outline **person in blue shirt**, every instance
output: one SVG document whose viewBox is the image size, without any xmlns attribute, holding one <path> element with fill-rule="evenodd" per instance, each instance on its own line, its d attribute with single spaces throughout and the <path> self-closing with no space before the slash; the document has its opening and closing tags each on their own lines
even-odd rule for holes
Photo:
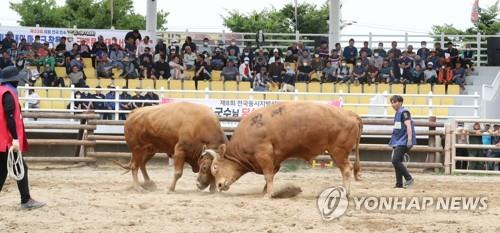
<svg viewBox="0 0 500 233">
<path fill-rule="evenodd" d="M 407 153 L 413 146 L 416 142 L 416 136 L 413 122 L 411 118 L 410 112 L 406 109 L 402 107 L 403 101 L 403 96 L 395 95 L 391 97 L 390 101 L 393 108 L 396 111 L 394 119 L 394 127 L 393 131 L 389 145 L 393 148 L 392 155 L 392 163 L 395 169 L 396 181 L 395 188 L 405 188 L 411 186 L 414 182 L 414 180 L 403 163 L 404 158 Z M 404 177 L 406 181 L 403 187 L 403 177 Z"/>
<path fill-rule="evenodd" d="M 354 39 L 351 38 L 349 41 L 349 46 L 345 47 L 343 53 L 344 60 L 349 64 L 355 65 L 356 59 L 358 55 L 358 51 L 356 47 L 354 47 L 354 43 L 355 43 Z"/>
</svg>

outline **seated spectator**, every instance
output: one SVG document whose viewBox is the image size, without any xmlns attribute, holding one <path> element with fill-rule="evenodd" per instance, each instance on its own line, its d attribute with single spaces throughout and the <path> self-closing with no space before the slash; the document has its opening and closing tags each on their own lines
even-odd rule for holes
<svg viewBox="0 0 500 233">
<path fill-rule="evenodd" d="M 209 46 L 209 40 L 208 38 L 204 38 L 203 41 L 203 45 L 198 48 L 198 52 L 199 54 L 203 54 L 205 52 L 210 56 L 212 54 L 212 50 Z"/>
<path fill-rule="evenodd" d="M 244 61 L 240 66 L 239 68 L 239 72 L 242 81 L 253 81 L 253 71 L 250 64 L 250 58 L 245 56 Z"/>
<path fill-rule="evenodd" d="M 100 57 L 104 54 L 108 55 L 107 54 L 109 53 L 108 48 L 106 44 L 102 35 L 100 35 L 99 34 L 98 39 L 92 46 L 91 57 L 92 55 L 92 63 L 95 68 L 96 62 L 96 58 Z"/>
<path fill-rule="evenodd" d="M 334 50 L 331 51 L 331 54 L 327 60 L 328 61 L 330 61 L 333 68 L 336 69 L 340 66 L 341 58 L 340 54 L 339 56 L 339 51 L 338 51 L 334 49 Z"/>
<path fill-rule="evenodd" d="M 205 61 L 205 58 L 203 54 L 199 54 L 195 65 L 195 75 L 193 79 L 195 80 L 195 84 L 196 90 L 198 87 L 198 81 L 203 80 L 209 80 L 211 79 L 211 75 L 208 69 L 208 65 Z"/>
<path fill-rule="evenodd" d="M 373 57 L 370 60 L 370 65 L 371 65 L 375 67 L 380 70 L 382 68 L 384 60 L 380 55 L 378 52 L 375 52 Z"/>
<path fill-rule="evenodd" d="M 151 41 L 150 40 L 149 36 L 145 36 L 141 42 L 139 44 L 137 50 L 137 54 L 138 56 L 146 52 L 146 48 L 148 48 L 148 53 L 153 54 L 155 54 L 155 47 Z"/>
<path fill-rule="evenodd" d="M 294 92 L 294 87 L 296 80 L 296 75 L 295 71 L 291 68 L 290 63 L 285 63 L 284 67 L 285 69 L 285 73 L 283 77 L 283 81 L 281 86 L 281 90 L 279 91 L 286 92 Z"/>
<path fill-rule="evenodd" d="M 11 59 L 10 56 L 9 52 L 6 50 L 4 51 L 3 51 L 2 55 L 2 59 L 0 59 L 0 69 L 4 69 L 6 67 L 10 66 L 14 66 L 14 64 Z"/>
<path fill-rule="evenodd" d="M 257 74 L 253 83 L 253 90 L 259 92 L 264 92 L 268 91 L 268 83 L 271 81 L 267 73 L 267 68 L 265 67 L 261 67 L 260 72 Z"/>
<path fill-rule="evenodd" d="M 413 51 L 413 47 L 412 45 L 408 45 L 406 52 L 407 56 L 411 58 L 414 58 L 417 54 Z"/>
<path fill-rule="evenodd" d="M 424 72 L 424 82 L 426 83 L 435 84 L 437 81 L 437 73 L 435 69 L 434 68 L 433 69 L 434 65 L 432 62 L 428 62 L 427 65 L 426 69 Z"/>
<path fill-rule="evenodd" d="M 171 75 L 170 68 L 169 64 L 166 61 L 166 57 L 165 55 L 161 55 L 159 61 L 155 63 L 154 68 L 154 74 L 157 79 L 161 79 L 159 78 L 165 79 L 169 79 Z"/>
<path fill-rule="evenodd" d="M 238 68 L 236 67 L 235 66 L 236 59 L 234 58 L 232 58 L 228 60 L 226 67 L 224 67 L 221 73 L 222 82 L 223 81 L 240 81 L 240 77 Z"/>
<path fill-rule="evenodd" d="M 186 47 L 190 47 L 192 52 L 196 53 L 197 49 L 197 48 L 196 44 L 192 42 L 192 38 L 189 36 L 187 36 L 184 44 L 183 44 L 181 49 L 182 51 L 186 51 Z"/>
<path fill-rule="evenodd" d="M 234 50 L 234 56 L 238 57 L 240 54 L 240 50 L 236 43 L 236 39 L 234 38 L 232 38 L 230 42 L 230 44 L 226 49 L 227 53 L 230 54 L 230 51 L 233 50 Z"/>
<path fill-rule="evenodd" d="M 362 84 L 366 82 L 367 80 L 366 76 L 367 74 L 367 70 L 363 65 L 361 59 L 358 59 L 352 73 L 352 78 L 350 81 L 350 83 L 358 84 Z"/>
<path fill-rule="evenodd" d="M 144 97 L 144 100 L 151 101 L 157 101 L 159 100 L 159 96 L 153 92 L 149 91 L 149 93 L 148 91 Z M 158 105 L 158 103 L 149 102 L 145 102 L 144 105 L 145 106 L 149 106 Z"/>
<path fill-rule="evenodd" d="M 154 54 L 160 54 L 158 53 L 163 52 L 163 54 L 167 54 L 167 47 L 163 40 L 163 39 L 159 38 L 161 39 L 157 39 L 157 43 L 154 48 Z"/>
<path fill-rule="evenodd" d="M 85 86 L 85 81 L 83 76 L 83 72 L 77 67 L 79 66 L 73 66 L 72 68 L 72 72 L 68 74 L 68 76 L 71 82 L 71 84 L 75 86 L 76 87 L 81 87 Z"/>
<path fill-rule="evenodd" d="M 311 62 L 311 65 L 314 71 L 319 72 L 321 72 L 325 67 L 324 60 L 321 58 L 320 54 L 314 54 L 314 57 Z"/>
<path fill-rule="evenodd" d="M 426 61 L 430 54 L 430 50 L 427 47 L 427 43 L 426 41 L 422 41 L 421 44 L 421 49 L 420 47 L 417 51 L 417 55 L 421 57 L 422 60 Z"/>
<path fill-rule="evenodd" d="M 27 97 L 28 107 L 30 109 L 39 109 L 40 107 L 40 96 L 36 93 L 34 89 L 29 89 Z"/>
<path fill-rule="evenodd" d="M 399 59 L 399 62 L 403 62 L 404 64 L 404 68 L 408 70 L 409 71 L 411 71 L 411 68 L 413 68 L 414 60 L 410 57 L 408 55 L 407 51 L 404 51 L 401 55 Z"/>
<path fill-rule="evenodd" d="M 316 48 L 316 53 L 320 55 L 321 60 L 326 60 L 328 59 L 330 54 L 329 55 L 328 42 L 324 40 L 323 39 L 320 43 L 320 46 Z"/>
<path fill-rule="evenodd" d="M 119 104 L 120 110 L 125 111 L 129 111 L 133 109 L 132 104 L 132 103 L 125 100 L 131 100 L 131 96 L 127 91 L 127 87 L 124 86 L 122 91 L 120 95 L 119 96 L 120 103 Z M 119 119 L 122 120 L 126 120 L 128 114 L 126 113 L 120 113 L 119 115 Z"/>
<path fill-rule="evenodd" d="M 136 90 L 138 91 L 135 91 L 135 95 L 130 98 L 134 101 L 132 102 L 131 103 L 131 110 L 139 108 L 144 107 L 144 102 L 140 101 L 141 102 L 137 102 L 135 101 L 144 100 L 144 96 L 142 96 L 140 91 Z M 140 89 L 140 87 L 136 87 L 136 89 Z"/>
<path fill-rule="evenodd" d="M 97 77 L 101 77 L 113 79 L 112 68 L 113 68 L 112 64 L 111 59 L 109 59 L 106 53 L 101 53 L 101 55 L 97 60 Z"/>
<path fill-rule="evenodd" d="M 473 65 L 474 50 L 471 49 L 471 44 L 466 44 L 465 50 L 463 52 L 463 58 L 467 69 L 469 69 L 474 70 Z"/>
<path fill-rule="evenodd" d="M 60 86 L 64 87 L 64 81 L 62 77 L 57 77 L 56 73 L 52 69 L 50 66 L 51 65 L 46 65 L 44 70 L 45 71 L 41 73 L 40 76 L 42 78 L 42 82 L 43 86 L 48 87 L 56 87 Z"/>
<path fill-rule="evenodd" d="M 273 82 L 277 83 L 281 83 L 282 81 L 282 76 L 283 76 L 285 72 L 284 65 L 281 61 L 281 59 L 280 57 L 276 57 L 274 63 L 270 64 L 269 65 L 268 69 L 268 73 L 271 78 Z"/>
<path fill-rule="evenodd" d="M 78 54 L 77 53 L 72 61 L 71 59 L 70 66 L 72 70 L 75 65 L 79 70 L 83 70 L 84 67 L 85 69 L 84 63 L 80 55 Z"/>
<path fill-rule="evenodd" d="M 326 63 L 326 67 L 322 70 L 322 82 L 337 82 L 336 74 L 336 68 L 332 66 L 332 62 L 331 61 L 327 61 Z"/>
<path fill-rule="evenodd" d="M 183 61 L 188 71 L 189 70 L 194 70 L 195 66 L 196 58 L 196 54 L 191 51 L 191 47 L 187 46 L 184 54 Z"/>
<path fill-rule="evenodd" d="M 457 49 L 453 47 L 454 45 L 451 41 L 447 43 L 447 48 L 444 52 L 444 55 L 446 59 L 446 62 L 451 64 L 452 67 L 455 67 L 455 63 L 456 63 L 459 57 L 459 53 Z"/>
<path fill-rule="evenodd" d="M 434 50 L 436 53 L 435 55 L 440 58 L 444 58 L 445 56 L 444 51 L 441 47 L 441 43 L 440 42 L 436 42 L 435 44 L 434 42 Z"/>
<path fill-rule="evenodd" d="M 56 51 L 55 54 L 55 66 L 60 67 L 65 67 L 66 65 L 65 52 L 67 51 Z"/>
<path fill-rule="evenodd" d="M 367 78 L 367 83 L 370 84 L 378 83 L 380 82 L 379 73 L 379 69 L 378 71 L 377 67 L 370 65 L 367 70 L 368 77 Z"/>
<path fill-rule="evenodd" d="M 389 53 L 393 53 L 395 57 L 395 58 L 399 58 L 402 54 L 401 50 L 397 48 L 397 43 L 396 41 L 392 41 L 391 44 L 391 49 L 387 52 Z"/>
<path fill-rule="evenodd" d="M 240 63 L 244 63 L 244 59 L 247 58 L 249 58 L 249 64 L 254 64 L 254 56 L 253 51 L 251 45 L 251 43 L 247 43 L 247 46 L 244 48 L 240 57 Z"/>
<path fill-rule="evenodd" d="M 180 64 L 180 60 L 178 56 L 175 56 L 169 63 L 171 75 L 171 79 L 178 80 L 182 80 L 186 77 L 183 74 L 184 70 L 186 69 L 184 65 Z"/>
<path fill-rule="evenodd" d="M 419 67 L 425 67 L 426 65 L 425 61 L 421 59 L 422 58 L 418 55 L 415 55 L 413 65 L 412 69 L 413 68 L 415 68 L 417 64 L 421 66 Z"/>
<path fill-rule="evenodd" d="M 156 80 L 157 78 L 153 75 L 153 64 L 152 57 L 150 56 L 145 56 L 142 61 L 139 67 L 139 71 L 140 73 L 139 75 L 140 79 L 145 78 L 150 79 L 152 78 Z"/>
<path fill-rule="evenodd" d="M 350 68 L 348 67 L 346 62 L 344 61 L 343 60 L 341 64 L 339 67 L 336 71 L 336 75 L 337 79 L 338 80 L 344 83 L 345 83 L 351 80 L 352 74 L 352 72 Z"/>
<path fill-rule="evenodd" d="M 410 70 L 406 68 L 406 64 L 402 61 L 401 61 L 398 66 L 394 67 L 392 75 L 390 75 L 394 78 L 391 81 L 391 83 L 401 83 L 406 84 L 411 82 L 411 78 L 412 79 Z"/>
<path fill-rule="evenodd" d="M 363 46 L 360 50 L 359 53 L 366 52 L 367 56 L 367 57 L 371 57 L 373 53 L 372 54 L 372 50 L 368 47 L 369 43 L 368 41 L 364 41 Z"/>
<path fill-rule="evenodd" d="M 356 47 L 354 47 L 354 39 L 351 38 L 349 41 L 349 46 L 345 47 L 343 53 L 343 59 L 347 62 L 345 63 L 355 65 L 357 56 L 358 56 L 358 51 Z"/>
<path fill-rule="evenodd" d="M 361 61 L 362 65 L 365 69 L 366 70 L 367 70 L 371 62 L 369 58 L 368 57 L 367 53 L 364 51 L 360 53 L 360 57 L 359 60 Z"/>
<path fill-rule="evenodd" d="M 458 63 L 455 63 L 455 69 L 453 69 L 453 77 L 452 79 L 454 83 L 459 85 L 463 91 L 464 89 L 465 91 L 465 69 L 463 68 L 462 67 L 460 62 L 456 62 Z"/>
<path fill-rule="evenodd" d="M 32 44 L 32 48 L 34 51 L 38 51 L 43 45 L 40 42 L 40 36 L 38 35 L 36 35 L 33 43 Z"/>
<path fill-rule="evenodd" d="M 438 78 L 437 80 L 438 84 L 451 84 L 453 81 L 453 71 L 450 67 L 443 64 L 439 69 L 438 72 Z"/>
<path fill-rule="evenodd" d="M 84 109 L 83 106 L 83 102 L 81 101 L 82 97 L 82 93 L 80 91 L 76 91 L 74 95 L 75 100 L 73 106 L 73 110 L 80 110 Z M 71 106 L 71 103 L 69 103 L 67 107 L 69 110 Z"/>
<path fill-rule="evenodd" d="M 309 62 L 310 60 L 305 59 L 301 60 L 304 62 L 300 63 L 299 62 L 298 70 L 298 74 L 297 81 L 300 82 L 309 82 L 311 76 L 314 71 L 310 63 Z"/>
<path fill-rule="evenodd" d="M 439 67 L 439 59 L 440 59 L 436 54 L 438 53 L 435 51 L 430 51 L 429 55 L 427 59 L 427 63 L 431 62 L 433 65 L 433 69 L 437 70 Z"/>
<path fill-rule="evenodd" d="M 109 58 L 111 59 L 111 63 L 113 68 L 117 68 L 123 71 L 124 71 L 124 65 L 123 61 L 125 58 L 125 54 L 124 52 L 118 44 L 114 44 L 111 48 Z"/>
<path fill-rule="evenodd" d="M 277 58 L 280 58 L 281 56 L 281 55 L 278 49 L 274 49 L 273 52 L 273 56 L 270 57 L 268 61 L 268 63 L 269 65 L 275 62 Z"/>
<path fill-rule="evenodd" d="M 393 77 L 391 76 L 393 69 L 394 68 L 389 65 L 389 60 L 384 60 L 383 63 L 382 68 L 381 68 L 379 73 L 379 77 L 381 80 L 381 82 L 388 83 L 390 83 Z"/>
<path fill-rule="evenodd" d="M 420 83 L 424 83 L 424 73 L 420 64 L 417 64 L 413 70 L 412 68 L 412 79 L 411 83 L 420 84 Z"/>
<path fill-rule="evenodd" d="M 219 71 L 223 69 L 224 68 L 226 63 L 226 59 L 219 48 L 216 48 L 213 56 L 211 62 L 211 66 L 212 70 L 219 70 Z"/>
<path fill-rule="evenodd" d="M 90 58 L 91 56 L 91 51 L 92 51 L 89 45 L 87 45 L 85 40 L 81 40 L 81 41 L 79 49 L 79 53 L 82 57 L 86 58 Z"/>
<path fill-rule="evenodd" d="M 384 43 L 380 42 L 379 41 L 377 49 L 374 50 L 373 53 L 378 53 L 380 57 L 385 58 L 387 57 L 387 53 L 384 49 L 383 44 Z"/>
<path fill-rule="evenodd" d="M 85 88 L 81 93 L 82 105 L 81 109 L 85 110 L 89 110 L 93 109 L 93 102 L 90 100 L 93 99 L 93 94 L 91 94 L 88 90 L 89 86 L 85 85 L 82 87 Z"/>
</svg>

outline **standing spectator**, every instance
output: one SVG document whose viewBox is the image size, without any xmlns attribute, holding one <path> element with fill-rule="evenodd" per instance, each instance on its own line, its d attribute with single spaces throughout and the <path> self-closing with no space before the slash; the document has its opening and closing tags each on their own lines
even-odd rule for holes
<svg viewBox="0 0 500 233">
<path fill-rule="evenodd" d="M 463 51 L 463 55 L 464 63 L 465 63 L 467 67 L 465 67 L 472 70 L 472 71 L 474 70 L 473 66 L 473 62 L 474 52 L 471 48 L 471 44 L 466 44 L 465 50 Z"/>
<path fill-rule="evenodd" d="M 2 55 L 2 59 L 0 61 L 0 69 L 3 69 L 9 66 L 14 66 L 14 64 L 11 59 L 10 56 L 9 52 L 5 50 L 6 51 L 3 51 Z"/>
<path fill-rule="evenodd" d="M 378 45 L 377 49 L 376 49 L 372 52 L 377 53 L 378 53 L 380 57 L 385 58 L 387 57 L 387 53 L 384 49 L 383 44 L 382 42 L 379 42 Z"/>
<path fill-rule="evenodd" d="M 116 91 L 112 89 L 114 89 L 115 87 L 112 85 L 107 86 L 107 88 L 112 90 L 110 90 L 105 96 L 105 99 L 110 101 L 105 102 L 105 109 L 108 111 L 116 110 L 115 109 L 115 105 L 116 106 L 114 101 L 115 99 Z M 104 121 L 105 120 L 112 120 L 113 118 L 113 113 L 110 112 L 107 112 L 103 114 Z"/>
<path fill-rule="evenodd" d="M 397 43 L 396 41 L 392 41 L 391 44 L 391 49 L 387 52 L 394 54 L 395 58 L 399 58 L 402 54 L 401 50 L 397 48 Z"/>
<path fill-rule="evenodd" d="M 197 47 L 196 44 L 192 42 L 192 38 L 189 36 L 187 36 L 185 42 L 182 46 L 182 51 L 187 51 L 185 50 L 188 45 L 190 47 L 192 52 L 196 52 L 197 51 Z"/>
<path fill-rule="evenodd" d="M 0 193 L 2 189 L 8 174 L 8 166 L 12 165 L 8 163 L 8 152 L 11 151 L 14 153 L 14 161 L 19 157 L 18 153 L 27 151 L 28 145 L 27 135 L 25 131 L 21 109 L 19 102 L 17 88 L 19 81 L 25 77 L 25 74 L 21 73 L 14 67 L 10 67 L 0 71 L 0 113 L 2 117 L 2 121 L 0 127 Z M 16 182 L 20 195 L 22 209 L 34 209 L 39 208 L 45 205 L 44 203 L 36 201 L 31 198 L 28 181 L 28 167 L 26 162 L 22 159 L 24 171 L 24 175 L 20 180 Z"/>
<path fill-rule="evenodd" d="M 429 62 L 428 61 L 426 70 L 424 72 L 424 82 L 426 83 L 435 84 L 437 81 L 437 73 L 435 69 L 433 68 L 434 64 L 431 62 Z"/>
<path fill-rule="evenodd" d="M 95 87 L 96 89 L 95 94 L 91 96 L 92 98 L 93 99 L 98 101 L 93 101 L 93 108 L 99 111 L 108 109 L 106 107 L 106 103 L 102 101 L 106 99 L 106 97 L 103 93 L 102 95 L 101 86 L 97 86 Z M 103 115 L 102 112 L 101 115 Z"/>
<path fill-rule="evenodd" d="M 144 107 L 144 102 L 140 101 L 141 102 L 137 102 L 135 101 L 144 100 L 144 98 L 139 90 L 136 90 L 135 93 L 135 95 L 131 97 L 131 100 L 133 100 L 133 102 L 131 102 L 131 110 L 139 108 Z M 136 89 L 140 89 L 140 87 L 136 87 Z"/>
<path fill-rule="evenodd" d="M 155 76 L 159 79 L 161 78 L 166 80 L 166 79 L 170 78 L 171 74 L 170 71 L 170 67 L 168 63 L 166 61 L 166 57 L 165 55 L 161 55 L 159 61 L 155 63 L 154 68 Z"/>
<path fill-rule="evenodd" d="M 126 49 L 130 51 L 136 51 L 137 48 L 136 43 L 137 40 L 142 40 L 142 36 L 138 30 L 136 29 L 134 29 L 126 34 L 125 39 L 125 44 L 126 42 L 125 49 Z"/>
<path fill-rule="evenodd" d="M 420 47 L 417 51 L 417 55 L 421 57 L 421 59 L 425 61 L 428 57 L 430 53 L 430 51 L 427 47 L 427 43 L 426 41 L 422 41 L 421 44 L 421 49 Z"/>
<path fill-rule="evenodd" d="M 480 123 L 477 122 L 473 124 L 473 129 L 471 133 L 470 131 L 469 138 L 469 144 L 473 145 L 482 144 L 482 135 Z M 468 169 L 473 170 L 482 170 L 484 169 L 483 164 L 484 163 L 471 161 L 468 164 Z M 471 157 L 483 157 L 483 154 L 481 149 L 468 149 L 468 156 Z"/>
<path fill-rule="evenodd" d="M 195 88 L 198 89 L 198 81 L 203 80 L 210 80 L 210 74 L 208 70 L 208 65 L 205 61 L 205 58 L 203 54 L 199 54 L 194 68 L 195 72 L 195 75 L 193 79 L 195 80 Z"/>
<path fill-rule="evenodd" d="M 407 169 L 403 164 L 404 158 L 410 150 L 416 143 L 416 135 L 414 127 L 414 124 L 409 111 L 402 107 L 403 101 L 403 96 L 395 95 L 391 97 L 390 101 L 393 108 L 396 112 L 394 119 L 394 127 L 389 145 L 393 148 L 392 156 L 392 163 L 395 169 L 396 183 L 394 188 L 400 188 L 407 187 L 411 186 L 414 182 L 414 180 L 410 174 Z M 403 177 L 404 177 L 406 181 L 403 187 Z"/>
<path fill-rule="evenodd" d="M 455 63 L 455 69 L 453 69 L 453 77 L 452 79 L 454 83 L 459 85 L 463 91 L 464 89 L 465 91 L 465 69 L 461 67 L 461 63 L 460 62 L 456 62 L 458 63 Z"/>
<path fill-rule="evenodd" d="M 367 57 L 371 57 L 372 55 L 372 50 L 368 47 L 369 43 L 368 41 L 364 41 L 363 46 L 360 50 L 359 53 L 366 52 L 367 56 Z"/>
<path fill-rule="evenodd" d="M 12 44 L 15 43 L 17 46 L 17 42 L 14 39 L 14 35 L 12 31 L 8 31 L 4 38 L 1 42 L 2 48 L 2 50 L 7 50 L 11 49 Z"/>
<path fill-rule="evenodd" d="M 345 63 L 355 65 L 357 56 L 358 56 L 358 51 L 356 47 L 354 47 L 354 43 L 355 43 L 354 39 L 351 38 L 349 41 L 349 46 L 345 47 L 343 53 L 343 59 L 347 62 Z"/>
<path fill-rule="evenodd" d="M 493 131 L 491 132 L 493 136 L 492 137 L 491 144 L 500 147 L 500 125 L 495 123 Z M 492 158 L 500 158 L 500 148 L 496 149 L 489 149 L 487 153 L 487 157 Z M 498 171 L 499 169 L 499 163 L 497 162 L 488 162 L 488 169 L 490 170 L 494 170 Z"/>
<path fill-rule="evenodd" d="M 130 94 L 128 94 L 127 89 L 128 88 L 124 86 L 120 95 L 119 96 L 119 101 L 120 99 L 119 106 L 121 111 L 128 111 L 132 110 L 132 103 L 131 103 L 126 100 L 130 100 L 131 98 Z M 126 113 L 120 113 L 119 115 L 119 119 L 122 120 L 126 120 L 128 114 Z"/>
<path fill-rule="evenodd" d="M 250 64 L 250 60 L 247 56 L 246 58 L 245 56 L 244 61 L 241 65 L 240 64 L 239 71 L 241 78 L 242 81 L 252 81 L 253 79 L 253 74 L 252 76 L 253 71 Z"/>
<path fill-rule="evenodd" d="M 227 62 L 227 63 L 226 67 L 224 67 L 221 73 L 222 82 L 223 81 L 240 81 L 240 77 L 238 68 L 235 67 L 235 63 L 236 59 L 232 58 Z"/>
</svg>

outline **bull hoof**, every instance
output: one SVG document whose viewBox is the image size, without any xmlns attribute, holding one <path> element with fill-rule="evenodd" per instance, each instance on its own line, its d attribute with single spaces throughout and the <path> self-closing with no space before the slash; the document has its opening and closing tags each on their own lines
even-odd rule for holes
<svg viewBox="0 0 500 233">
<path fill-rule="evenodd" d="M 175 192 L 175 188 L 170 187 L 167 189 L 167 193 L 174 193 Z"/>
<path fill-rule="evenodd" d="M 211 193 L 215 193 L 217 191 L 215 186 L 211 187 L 213 186 L 210 186 L 209 191 Z"/>
<path fill-rule="evenodd" d="M 272 199 L 273 198 L 272 194 L 267 193 L 264 195 L 264 199 Z"/>
<path fill-rule="evenodd" d="M 146 190 L 142 187 L 139 185 L 134 185 L 130 187 L 129 186 L 128 190 L 132 190 L 139 193 L 144 193 Z"/>
<path fill-rule="evenodd" d="M 356 176 L 355 179 L 357 181 L 362 181 L 363 180 L 361 176 Z"/>
<path fill-rule="evenodd" d="M 142 185 L 142 188 L 146 189 L 144 190 L 153 191 L 157 189 L 157 188 L 156 184 L 152 181 L 146 181 L 148 182 L 144 182 Z"/>
</svg>

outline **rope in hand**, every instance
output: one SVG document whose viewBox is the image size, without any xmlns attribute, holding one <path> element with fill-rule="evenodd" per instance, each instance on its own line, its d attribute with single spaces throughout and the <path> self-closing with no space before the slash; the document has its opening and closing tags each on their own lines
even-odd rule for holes
<svg viewBox="0 0 500 233">
<path fill-rule="evenodd" d="M 17 181 L 23 180 L 25 172 L 22 154 L 19 150 L 17 153 L 17 159 L 15 155 L 13 148 L 10 148 L 8 152 L 7 163 L 7 168 L 9 176 Z"/>
</svg>

